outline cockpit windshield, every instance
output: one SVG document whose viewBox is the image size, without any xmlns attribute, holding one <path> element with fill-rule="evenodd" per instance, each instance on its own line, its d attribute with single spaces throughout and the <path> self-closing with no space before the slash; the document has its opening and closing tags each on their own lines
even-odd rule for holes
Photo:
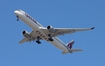
<svg viewBox="0 0 105 66">
<path fill-rule="evenodd" d="M 21 11 L 19 12 L 25 13 L 25 12 L 19 9 L 16 11 Z"/>
</svg>

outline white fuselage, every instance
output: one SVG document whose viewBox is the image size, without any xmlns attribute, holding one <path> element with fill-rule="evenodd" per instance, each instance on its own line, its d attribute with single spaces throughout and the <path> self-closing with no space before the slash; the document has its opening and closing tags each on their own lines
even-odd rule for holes
<svg viewBox="0 0 105 66">
<path fill-rule="evenodd" d="M 49 36 L 45 34 L 41 29 L 40 31 L 40 27 L 44 27 L 42 25 L 35 20 L 25 12 L 21 10 L 16 10 L 15 13 L 19 18 L 33 29 L 37 35 L 41 37 L 42 39 L 47 41 L 51 43 L 58 48 L 67 52 L 68 52 L 68 48 L 66 46 L 61 40 L 56 37 L 53 37 L 54 42 L 53 40 L 52 42 L 48 40 Z"/>
</svg>

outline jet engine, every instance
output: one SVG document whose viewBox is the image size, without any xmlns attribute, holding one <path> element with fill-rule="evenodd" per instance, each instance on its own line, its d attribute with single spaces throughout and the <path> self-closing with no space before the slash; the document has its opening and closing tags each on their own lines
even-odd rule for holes
<svg viewBox="0 0 105 66">
<path fill-rule="evenodd" d="M 47 29 L 52 33 L 56 32 L 56 31 L 53 27 L 49 25 L 48 27 L 47 25 Z"/>
<path fill-rule="evenodd" d="M 22 35 L 27 38 L 30 38 L 31 37 L 29 31 L 28 33 L 25 29 L 23 32 L 22 30 Z"/>
</svg>

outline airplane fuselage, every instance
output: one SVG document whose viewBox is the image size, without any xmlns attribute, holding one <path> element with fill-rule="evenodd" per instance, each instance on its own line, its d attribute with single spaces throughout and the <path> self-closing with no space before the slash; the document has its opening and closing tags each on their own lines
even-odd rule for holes
<svg viewBox="0 0 105 66">
<path fill-rule="evenodd" d="M 61 40 L 56 37 L 52 37 L 54 41 L 49 41 L 48 37 L 49 39 L 49 36 L 45 34 L 41 29 L 40 31 L 40 28 L 44 28 L 44 27 L 30 16 L 25 12 L 21 10 L 16 10 L 15 13 L 19 18 L 20 19 L 32 28 L 35 32 L 35 34 L 36 34 L 42 38 L 42 39 L 47 41 L 51 43 L 58 48 L 65 51 L 66 52 L 68 52 L 68 48 L 67 47 Z"/>
</svg>

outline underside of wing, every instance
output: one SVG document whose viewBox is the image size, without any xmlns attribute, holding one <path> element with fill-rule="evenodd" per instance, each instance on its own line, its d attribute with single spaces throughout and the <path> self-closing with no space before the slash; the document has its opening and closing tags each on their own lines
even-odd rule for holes
<svg viewBox="0 0 105 66">
<path fill-rule="evenodd" d="M 95 28 L 93 27 L 91 28 L 53 28 L 53 30 L 52 31 L 47 29 L 48 28 L 41 28 L 42 31 L 47 34 L 51 34 L 53 37 L 61 35 L 68 34 L 81 31 L 92 30 Z M 53 32 L 54 31 L 56 32 Z"/>
<path fill-rule="evenodd" d="M 34 31 L 34 29 L 31 33 L 27 33 L 27 30 L 23 36 L 25 37 L 19 42 L 21 44 L 25 42 L 29 42 L 32 41 L 37 40 L 37 36 L 38 37 L 36 33 Z M 41 38 L 40 37 L 40 39 L 41 39 Z"/>
<path fill-rule="evenodd" d="M 28 41 L 28 39 L 27 38 L 23 38 L 19 43 L 21 44 Z"/>
</svg>

